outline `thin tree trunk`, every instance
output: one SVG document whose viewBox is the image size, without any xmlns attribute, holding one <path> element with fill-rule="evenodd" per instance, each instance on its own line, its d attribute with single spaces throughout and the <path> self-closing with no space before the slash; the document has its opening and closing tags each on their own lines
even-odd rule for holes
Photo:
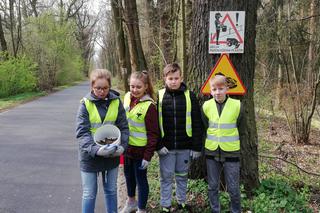
<svg viewBox="0 0 320 213">
<path fill-rule="evenodd" d="M 181 63 L 181 67 L 183 71 L 183 75 L 185 79 L 187 79 L 186 64 L 186 53 L 187 49 L 186 42 L 186 25 L 185 8 L 185 0 L 182 0 L 181 3 L 181 20 L 182 24 L 181 35 L 181 43 L 182 54 Z"/>
<path fill-rule="evenodd" d="M 6 42 L 4 33 L 3 28 L 3 26 L 2 17 L 0 13 L 0 39 L 1 51 L 7 52 L 6 51 L 8 50 L 7 46 L 7 42 Z"/>
<path fill-rule="evenodd" d="M 160 0 L 158 1 L 158 5 L 160 20 L 160 33 L 159 31 L 160 36 L 159 45 L 164 57 L 164 58 L 161 64 L 160 71 L 167 64 L 173 62 L 174 58 L 174 43 L 173 39 L 174 35 L 173 35 L 175 30 L 174 28 L 173 15 L 175 14 L 172 14 L 174 10 L 174 4 L 172 0 Z"/>
<path fill-rule="evenodd" d="M 131 62 L 132 70 L 136 71 L 140 71 L 147 70 L 147 66 L 142 46 L 141 41 L 141 39 L 139 27 L 139 21 L 137 11 L 136 0 L 124 0 L 124 8 L 126 20 L 126 24 L 128 32 L 129 40 L 129 47 L 131 59 Z"/>
<path fill-rule="evenodd" d="M 317 1 L 315 0 L 311 0 L 310 9 L 310 14 L 309 31 L 309 37 L 310 41 L 309 42 L 308 57 L 307 76 L 307 82 L 312 85 L 314 82 L 314 80 L 315 72 L 313 71 L 315 63 L 316 63 L 316 53 L 315 55 L 316 49 L 316 44 L 315 46 L 316 41 L 316 37 L 317 21 L 316 14 L 318 10 Z"/>
<path fill-rule="evenodd" d="M 282 99 L 282 95 L 284 78 L 283 70 L 282 66 L 281 57 L 281 48 L 282 47 L 278 46 L 278 55 L 277 59 L 278 65 L 277 88 L 275 102 L 275 107 L 276 109 L 280 109 Z M 277 24 L 278 22 L 277 29 L 277 35 L 280 40 L 281 38 L 279 27 L 282 22 L 282 16 L 283 6 L 284 5 L 280 4 L 278 6 L 278 11 Z"/>
<path fill-rule="evenodd" d="M 257 146 L 258 140 L 256 126 L 253 95 L 253 89 L 255 62 L 255 45 L 257 14 L 257 5 L 258 1 L 254 0 L 232 0 L 228 1 L 218 0 L 214 1 L 206 0 L 201 0 L 197 1 L 194 1 L 193 10 L 194 14 L 192 24 L 190 57 L 188 65 L 189 70 L 188 77 L 188 84 L 190 88 L 198 93 L 200 88 L 205 81 L 211 69 L 219 56 L 217 55 L 208 55 L 208 47 L 209 11 L 246 11 L 245 26 L 245 41 L 244 48 L 245 50 L 243 54 L 234 54 L 230 56 L 231 60 L 244 84 L 247 89 L 247 93 L 242 97 L 235 97 L 242 99 L 242 105 L 245 109 L 244 117 L 246 118 L 245 125 L 241 127 L 240 132 L 244 132 L 244 134 L 240 135 L 241 145 L 241 181 L 244 185 L 247 192 L 251 192 L 259 185 L 258 166 L 258 153 Z M 203 165 L 199 165 L 200 167 L 204 167 Z"/>
<path fill-rule="evenodd" d="M 113 0 L 111 3 L 113 14 L 113 15 L 115 26 L 118 50 L 120 65 L 121 73 L 123 80 L 125 91 L 129 91 L 129 87 L 127 79 L 131 72 L 131 68 L 129 63 L 127 63 L 126 56 L 126 50 L 127 48 L 123 28 L 121 10 L 121 1 L 117 0 Z"/>
<path fill-rule="evenodd" d="M 146 15 L 148 24 L 148 32 L 147 41 L 148 47 L 146 51 L 147 59 L 149 59 L 148 62 L 149 71 L 153 73 L 153 74 L 156 78 L 154 79 L 159 79 L 161 75 L 159 75 L 159 63 L 157 59 L 160 55 L 159 51 L 157 51 L 157 46 L 159 42 L 158 30 L 159 20 L 155 6 L 153 0 L 145 0 Z"/>
<path fill-rule="evenodd" d="M 16 43 L 14 33 L 15 25 L 14 8 L 14 0 L 9 0 L 9 9 L 10 25 L 10 31 L 12 46 L 13 56 L 16 57 L 17 55 L 16 50 L 15 52 L 16 48 Z"/>
</svg>

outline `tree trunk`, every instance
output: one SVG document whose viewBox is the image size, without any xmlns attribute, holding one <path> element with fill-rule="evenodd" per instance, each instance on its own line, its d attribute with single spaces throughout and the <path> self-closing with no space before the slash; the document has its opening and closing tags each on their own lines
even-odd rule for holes
<svg viewBox="0 0 320 213">
<path fill-rule="evenodd" d="M 159 39 L 158 32 L 159 19 L 158 17 L 156 8 L 153 0 L 145 0 L 146 15 L 148 24 L 148 32 L 149 32 L 147 37 L 148 43 L 147 41 L 148 47 L 146 51 L 146 52 L 148 63 L 149 71 L 152 72 L 155 77 L 155 79 L 159 79 L 162 75 L 159 75 L 159 61 L 157 60 L 160 55 L 159 51 L 158 50 Z"/>
<path fill-rule="evenodd" d="M 141 39 L 139 27 L 139 21 L 137 11 L 136 0 L 124 0 L 124 8 L 126 20 L 126 24 L 128 32 L 129 40 L 129 47 L 131 59 L 131 62 L 132 70 L 136 71 L 140 71 L 147 70 L 147 66 L 142 46 L 141 41 Z"/>
<path fill-rule="evenodd" d="M 14 0 L 9 0 L 9 9 L 10 25 L 10 31 L 12 46 L 13 56 L 15 57 L 17 56 L 16 47 L 16 42 L 14 34 L 15 28 L 16 22 L 15 24 L 14 9 Z"/>
<path fill-rule="evenodd" d="M 126 48 L 127 50 L 123 28 L 121 10 L 121 1 L 117 0 L 113 0 L 111 3 L 113 14 L 114 22 L 115 26 L 118 50 L 119 58 L 120 63 L 121 75 L 123 79 L 124 87 L 125 91 L 129 91 L 129 87 L 127 79 L 131 72 L 131 68 L 129 62 L 127 65 L 126 56 Z"/>
<path fill-rule="evenodd" d="M 315 77 L 314 67 L 316 63 L 316 40 L 317 20 L 317 13 L 318 9 L 317 2 L 316 0 L 311 0 L 310 9 L 310 14 L 309 31 L 309 37 L 310 41 L 309 42 L 308 57 L 307 76 L 307 82 L 312 85 L 314 84 Z"/>
<path fill-rule="evenodd" d="M 160 69 L 161 71 L 166 64 L 174 62 L 174 47 L 173 49 L 174 43 L 174 38 L 173 40 L 175 28 L 174 27 L 173 13 L 174 9 L 174 1 L 172 0 L 160 0 L 158 1 L 158 5 L 160 20 L 160 33 L 159 31 L 160 36 L 159 45 L 162 52 L 163 58 Z"/>
<path fill-rule="evenodd" d="M 182 0 L 181 3 L 181 52 L 182 50 L 181 57 L 181 70 L 182 68 L 184 78 L 187 78 L 186 65 L 186 53 L 187 49 L 186 44 L 186 24 L 185 7 L 185 0 Z"/>
<path fill-rule="evenodd" d="M 4 31 L 3 30 L 3 24 L 1 14 L 0 15 L 0 39 L 1 51 L 6 52 L 8 50 L 7 47 L 7 43 L 5 39 Z"/>
<path fill-rule="evenodd" d="M 242 99 L 242 104 L 245 109 L 245 115 L 246 121 L 243 127 L 246 134 L 240 137 L 241 143 L 241 181 L 244 185 L 247 192 L 249 193 L 259 185 L 258 166 L 257 134 L 254 107 L 253 92 L 253 86 L 255 63 L 255 41 L 256 33 L 257 11 L 257 5 L 258 1 L 254 0 L 231 0 L 227 1 L 219 0 L 214 1 L 206 0 L 194 1 L 193 10 L 194 14 L 192 23 L 190 57 L 188 66 L 189 70 L 187 82 L 188 82 L 189 87 L 197 93 L 199 93 L 199 90 L 219 57 L 219 55 L 208 55 L 209 27 L 209 11 L 246 11 L 245 24 L 245 41 L 244 48 L 245 50 L 243 54 L 238 54 L 230 55 L 230 58 L 234 66 L 247 89 L 247 93 L 242 97 L 237 97 Z M 198 166 L 203 167 L 203 165 L 199 165 Z"/>
<path fill-rule="evenodd" d="M 275 109 L 280 109 L 282 102 L 283 86 L 284 80 L 284 76 L 281 59 L 281 48 L 279 44 L 278 49 L 278 55 L 277 59 L 278 63 L 278 73 L 276 93 L 275 104 Z M 277 33 L 278 39 L 281 39 L 280 27 L 279 27 L 282 22 L 282 18 L 283 4 L 279 3 L 279 5 L 277 5 L 278 9 L 277 26 Z"/>
</svg>

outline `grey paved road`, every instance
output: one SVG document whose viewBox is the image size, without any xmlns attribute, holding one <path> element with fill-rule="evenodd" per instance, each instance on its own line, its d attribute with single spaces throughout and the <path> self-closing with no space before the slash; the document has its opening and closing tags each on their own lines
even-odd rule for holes
<svg viewBox="0 0 320 213">
<path fill-rule="evenodd" d="M 78 145 L 75 139 L 75 118 L 80 99 L 89 89 L 89 83 L 83 83 L 81 84 L 25 104 L 0 114 L 0 213 L 44 213 L 48 212 L 63 213 L 77 213 L 81 212 L 81 184 L 78 160 Z M 103 212 L 103 193 L 100 189 L 98 197 L 96 212 Z"/>
</svg>

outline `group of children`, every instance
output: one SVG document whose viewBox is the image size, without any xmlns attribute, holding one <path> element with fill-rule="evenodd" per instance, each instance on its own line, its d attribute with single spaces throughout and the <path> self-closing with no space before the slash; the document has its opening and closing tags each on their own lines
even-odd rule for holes
<svg viewBox="0 0 320 213">
<path fill-rule="evenodd" d="M 206 159 L 208 178 L 208 190 L 210 205 L 213 212 L 220 212 L 219 197 L 219 186 L 220 176 L 223 169 L 227 187 L 231 199 L 230 212 L 241 212 L 239 185 L 240 161 L 240 136 L 238 129 L 242 122 L 242 108 L 239 100 L 232 99 L 226 95 L 228 89 L 225 76 L 219 75 L 209 80 L 212 98 L 204 103 L 201 111 L 196 97 L 183 82 L 181 70 L 178 64 L 174 63 L 166 66 L 163 71 L 165 84 L 165 88 L 158 91 L 156 99 L 154 95 L 153 85 L 147 72 L 132 72 L 130 79 L 130 91 L 126 94 L 122 105 L 118 93 L 111 89 L 111 74 L 106 70 L 96 69 L 90 74 L 91 90 L 82 100 L 77 116 L 77 128 L 76 132 L 79 143 L 80 166 L 83 192 L 82 199 L 82 213 L 94 213 L 97 190 L 97 183 L 98 175 L 102 173 L 102 179 L 107 213 L 117 212 L 117 175 L 120 155 L 124 153 L 124 171 L 128 197 L 122 213 L 139 212 L 146 212 L 149 189 L 147 174 L 147 168 L 155 151 L 158 153 L 160 165 L 160 198 L 161 212 L 171 212 L 172 192 L 174 180 L 176 184 L 176 196 L 179 209 L 189 209 L 186 200 L 188 174 L 190 158 L 195 159 L 200 158 L 203 145 Z M 107 123 L 115 124 L 121 130 L 121 143 L 111 152 L 103 149 L 94 143 L 93 136 L 97 128 Z M 205 133 L 205 142 L 203 143 L 203 133 Z M 138 194 L 136 200 L 136 187 Z"/>
</svg>

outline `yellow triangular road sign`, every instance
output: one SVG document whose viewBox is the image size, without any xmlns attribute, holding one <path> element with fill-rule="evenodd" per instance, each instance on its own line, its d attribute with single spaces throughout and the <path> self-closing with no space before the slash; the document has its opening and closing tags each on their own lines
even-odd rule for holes
<svg viewBox="0 0 320 213">
<path fill-rule="evenodd" d="M 227 93 L 227 94 L 236 95 L 242 95 L 246 93 L 246 89 L 244 85 L 234 67 L 227 54 L 222 54 L 215 66 L 212 70 L 209 76 L 203 85 L 201 89 L 201 92 L 206 95 L 210 95 L 210 89 L 209 80 L 213 77 L 218 74 L 226 76 L 229 89 Z"/>
</svg>

